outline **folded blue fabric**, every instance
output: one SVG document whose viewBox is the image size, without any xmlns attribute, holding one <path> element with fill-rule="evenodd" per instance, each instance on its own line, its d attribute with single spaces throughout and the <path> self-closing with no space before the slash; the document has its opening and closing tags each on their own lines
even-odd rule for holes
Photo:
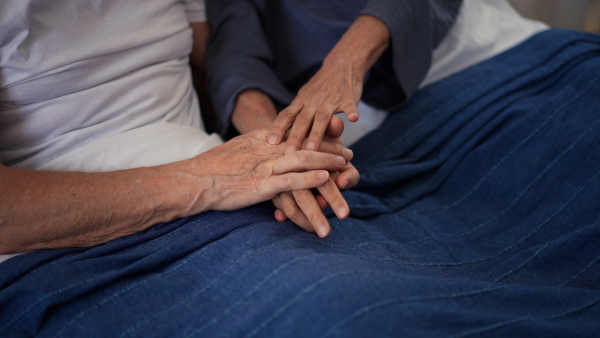
<svg viewBox="0 0 600 338">
<path fill-rule="evenodd" d="M 600 36 L 562 30 L 549 30 L 496 57 L 419 91 L 408 105 L 390 116 L 383 125 L 355 145 L 355 163 L 363 175 L 358 188 L 344 193 L 353 211 L 349 220 L 331 219 L 333 233 L 325 240 L 304 232 L 290 222 L 278 223 L 273 218 L 273 207 L 267 203 L 233 212 L 211 212 L 165 224 L 94 248 L 38 251 L 11 259 L 0 266 L 0 337 L 49 336 L 125 337 L 130 336 L 307 336 L 545 336 L 598 336 L 600 323 Z"/>
</svg>

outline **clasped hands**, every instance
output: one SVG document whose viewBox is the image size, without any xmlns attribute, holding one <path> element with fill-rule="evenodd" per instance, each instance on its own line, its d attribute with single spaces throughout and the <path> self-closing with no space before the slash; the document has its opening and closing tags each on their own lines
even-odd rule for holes
<svg viewBox="0 0 600 338">
<path fill-rule="evenodd" d="M 233 210 L 271 199 L 278 209 L 275 213 L 276 220 L 283 221 L 288 218 L 309 232 L 315 232 L 321 237 L 327 236 L 331 228 L 322 211 L 329 204 L 340 219 L 349 216 L 349 207 L 338 189 L 352 187 L 358 182 L 359 174 L 349 162 L 352 158 L 352 152 L 343 146 L 340 138 L 325 137 L 317 151 L 302 150 L 284 155 L 284 144 L 271 145 L 266 142 L 267 130 L 255 130 L 235 138 L 195 158 L 193 167 L 207 169 L 205 177 L 210 181 L 206 186 L 210 186 L 206 199 L 213 202 L 206 209 L 219 210 Z M 334 135 L 341 132 L 342 125 L 340 120 L 331 128 Z M 311 188 L 316 188 L 321 195 L 314 196 Z"/>
<path fill-rule="evenodd" d="M 365 74 L 389 45 L 389 31 L 386 25 L 378 19 L 367 15 L 361 15 L 327 56 L 319 70 L 298 92 L 296 97 L 289 106 L 277 114 L 270 98 L 258 90 L 248 90 L 240 94 L 232 116 L 232 122 L 241 133 L 258 129 L 269 129 L 267 142 L 272 145 L 285 146 L 284 153 L 289 155 L 299 151 L 321 151 L 324 143 L 338 142 L 343 130 L 343 122 L 333 114 L 344 113 L 350 122 L 355 122 L 360 117 L 357 108 L 362 93 Z M 353 187 L 358 183 L 359 174 L 349 162 L 341 168 L 332 172 L 330 178 L 326 184 L 317 188 L 319 194 L 315 195 L 309 190 L 298 190 L 278 194 L 273 200 L 278 209 L 275 213 L 276 220 L 282 221 L 288 218 L 307 231 L 315 232 L 322 238 L 330 233 L 330 225 L 321 210 L 329 204 L 338 218 L 348 217 L 349 209 L 339 190 Z M 352 156 L 346 156 L 348 162 Z"/>
<path fill-rule="evenodd" d="M 231 121 L 242 134 L 252 130 L 262 130 L 269 135 L 268 143 L 274 146 L 283 147 L 282 151 L 287 155 L 326 152 L 332 151 L 331 145 L 337 145 L 341 151 L 333 152 L 343 156 L 347 163 L 336 169 L 328 169 L 331 175 L 324 184 L 317 187 L 317 194 L 308 189 L 293 189 L 279 193 L 271 199 L 276 207 L 275 218 L 279 221 L 291 220 L 302 228 L 325 238 L 331 231 L 330 225 L 322 210 L 330 206 L 337 217 L 343 219 L 349 215 L 350 210 L 340 191 L 355 186 L 359 180 L 359 172 L 351 165 L 352 153 L 349 149 L 342 147 L 343 142 L 340 138 L 344 127 L 342 120 L 332 115 L 339 112 L 345 113 L 352 122 L 358 119 L 357 105 L 362 91 L 362 73 L 358 77 L 344 65 L 334 62 L 328 62 L 300 91 L 291 105 L 278 114 L 270 98 L 258 90 L 248 90 L 240 94 Z"/>
<path fill-rule="evenodd" d="M 343 142 L 339 137 L 343 130 L 343 122 L 335 116 L 329 123 L 323 141 L 319 143 L 318 151 L 330 151 L 330 146 L 334 145 L 342 149 L 341 153 L 346 162 L 342 167 L 334 171 L 330 171 L 330 177 L 324 185 L 316 188 L 317 194 L 310 190 L 303 189 L 280 193 L 272 200 L 277 209 L 274 217 L 279 221 L 284 221 L 288 218 L 305 230 L 315 233 L 322 238 L 327 236 L 331 230 L 330 224 L 322 211 L 329 205 L 339 219 L 344 219 L 349 215 L 350 211 L 349 207 L 339 190 L 348 189 L 355 186 L 358 182 L 360 177 L 358 172 L 350 162 L 353 156 L 352 150 L 342 146 Z M 299 152 L 291 152 L 287 154 L 294 154 Z"/>
</svg>

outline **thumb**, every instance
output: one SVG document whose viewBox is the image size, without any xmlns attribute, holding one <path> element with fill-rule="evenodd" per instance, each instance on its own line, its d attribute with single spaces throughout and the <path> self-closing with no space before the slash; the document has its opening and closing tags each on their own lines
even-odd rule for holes
<svg viewBox="0 0 600 338">
<path fill-rule="evenodd" d="M 336 116 L 332 116 L 327 127 L 326 131 L 326 135 L 333 138 L 339 138 L 342 134 L 344 130 L 344 125 L 343 120 Z"/>
</svg>

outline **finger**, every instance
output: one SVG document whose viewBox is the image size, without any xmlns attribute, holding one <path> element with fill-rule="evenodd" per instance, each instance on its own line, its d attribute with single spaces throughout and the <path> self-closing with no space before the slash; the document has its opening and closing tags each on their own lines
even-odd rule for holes
<svg viewBox="0 0 600 338">
<path fill-rule="evenodd" d="M 288 137 L 286 141 L 285 153 L 288 154 L 297 150 L 300 149 L 301 146 L 306 137 L 315 117 L 316 109 L 311 107 L 305 107 L 296 117 L 294 121 Z"/>
<path fill-rule="evenodd" d="M 349 101 L 349 102 L 343 105 L 342 108 L 343 113 L 345 114 L 347 118 L 350 122 L 354 122 L 358 121 L 359 117 L 359 114 L 357 108 L 357 104 L 353 101 Z"/>
<path fill-rule="evenodd" d="M 330 177 L 336 182 L 336 186 L 340 189 L 348 189 L 353 187 L 357 185 L 360 179 L 360 174 L 352 164 L 348 162 L 344 167 L 344 168 L 339 171 L 339 175 Z"/>
<path fill-rule="evenodd" d="M 327 208 L 329 205 L 327 201 L 322 195 L 318 194 L 316 197 L 317 201 L 321 207 L 323 209 Z M 337 177 L 339 176 L 339 171 L 331 171 L 330 173 L 329 171 L 330 177 L 330 179 L 334 181 L 335 182 Z"/>
<path fill-rule="evenodd" d="M 336 116 L 332 116 L 327 127 L 326 131 L 326 135 L 332 138 L 339 138 L 342 134 L 344 130 L 344 125 L 343 120 Z"/>
<path fill-rule="evenodd" d="M 274 215 L 275 219 L 280 222 L 284 222 L 284 221 L 288 220 L 288 218 L 285 213 L 282 209 L 276 209 Z"/>
<path fill-rule="evenodd" d="M 322 196 L 323 196 L 338 218 L 342 219 L 346 218 L 349 214 L 349 208 L 347 204 L 340 191 L 334 182 L 330 179 L 326 184 L 318 188 L 317 189 Z"/>
<path fill-rule="evenodd" d="M 282 222 L 287 220 L 287 217 L 284 212 L 280 207 L 282 203 L 281 200 L 281 195 L 285 193 L 281 193 L 272 198 L 272 201 L 275 207 L 277 208 L 274 213 L 274 216 L 277 221 Z"/>
<path fill-rule="evenodd" d="M 336 143 L 342 145 L 344 145 L 345 142 L 344 141 L 342 138 L 333 138 L 326 135 L 323 137 L 323 141 L 331 142 L 332 143 Z"/>
<path fill-rule="evenodd" d="M 343 156 L 347 161 L 351 161 L 353 157 L 353 153 L 350 149 L 345 147 L 341 144 L 336 142 L 332 142 L 328 140 L 326 141 L 322 141 L 318 149 L 319 152 L 327 153 L 332 154 Z"/>
<path fill-rule="evenodd" d="M 334 112 L 335 108 L 333 105 L 328 107 L 322 107 L 316 111 L 312 125 L 311 131 L 308 137 L 308 140 L 306 144 L 306 150 L 317 150 L 330 123 L 331 118 Z"/>
<path fill-rule="evenodd" d="M 332 179 L 335 183 L 338 177 L 339 177 L 340 173 L 339 171 L 333 171 L 329 173 L 330 175 L 330 179 Z"/>
<path fill-rule="evenodd" d="M 329 205 L 326 200 L 322 195 L 316 195 L 315 198 L 316 199 L 318 204 L 321 209 L 322 210 L 326 209 Z"/>
<path fill-rule="evenodd" d="M 302 110 L 302 106 L 293 102 L 292 104 L 280 112 L 271 127 L 267 141 L 269 144 L 276 145 L 281 143 L 284 137 L 292 124 L 295 120 L 298 113 Z"/>
<path fill-rule="evenodd" d="M 323 169 L 331 171 L 336 171 L 343 168 L 347 162 L 345 158 L 341 156 L 320 152 L 301 150 L 293 153 L 278 157 L 273 167 L 273 173 L 279 175 L 291 172 L 297 172 L 302 171 Z"/>
<path fill-rule="evenodd" d="M 304 189 L 312 189 L 327 183 L 330 174 L 325 170 L 313 170 L 315 171 L 300 172 L 298 173 L 294 172 L 281 175 L 277 175 L 271 176 L 259 184 L 259 191 L 270 198 L 272 198 L 282 192 Z"/>
<path fill-rule="evenodd" d="M 274 198 L 274 204 L 280 209 L 278 209 L 286 220 L 288 218 L 293 222 L 302 228 L 312 233 L 316 233 L 315 232 L 310 222 L 296 202 L 292 192 L 286 192 L 279 194 L 275 200 Z M 277 204 L 275 201 L 277 199 Z"/>
<path fill-rule="evenodd" d="M 319 237 L 324 238 L 330 233 L 330 226 L 327 219 L 323 213 L 312 192 L 309 190 L 303 189 L 305 190 L 297 190 L 292 192 L 295 201 L 302 211 L 302 212 L 310 223 L 310 228 L 316 232 Z M 304 228 L 303 226 L 299 224 L 300 226 Z M 305 228 L 308 232 L 309 230 Z"/>
</svg>

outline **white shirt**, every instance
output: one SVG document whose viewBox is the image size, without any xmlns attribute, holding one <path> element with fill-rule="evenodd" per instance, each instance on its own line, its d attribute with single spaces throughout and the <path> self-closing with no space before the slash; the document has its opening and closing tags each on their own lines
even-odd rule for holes
<svg viewBox="0 0 600 338">
<path fill-rule="evenodd" d="M 0 5 L 0 154 L 4 165 L 29 169 L 103 171 L 160 164 L 190 157 L 219 142 L 218 137 L 210 137 L 204 131 L 188 65 L 188 58 L 192 45 L 190 22 L 205 21 L 204 2 L 196 0 L 3 0 Z M 208 142 L 205 147 L 197 145 Z M 103 160 L 110 155 L 110 161 Z"/>
<path fill-rule="evenodd" d="M 205 22 L 204 0 L 1 0 L 0 5 L 0 155 L 4 165 L 21 168 L 55 170 L 104 171 L 163 164 L 190 158 L 221 143 L 217 135 L 208 135 L 204 130 L 187 60 L 192 48 L 190 22 Z M 0 256 L 0 261 L 10 256 Z"/>
</svg>

